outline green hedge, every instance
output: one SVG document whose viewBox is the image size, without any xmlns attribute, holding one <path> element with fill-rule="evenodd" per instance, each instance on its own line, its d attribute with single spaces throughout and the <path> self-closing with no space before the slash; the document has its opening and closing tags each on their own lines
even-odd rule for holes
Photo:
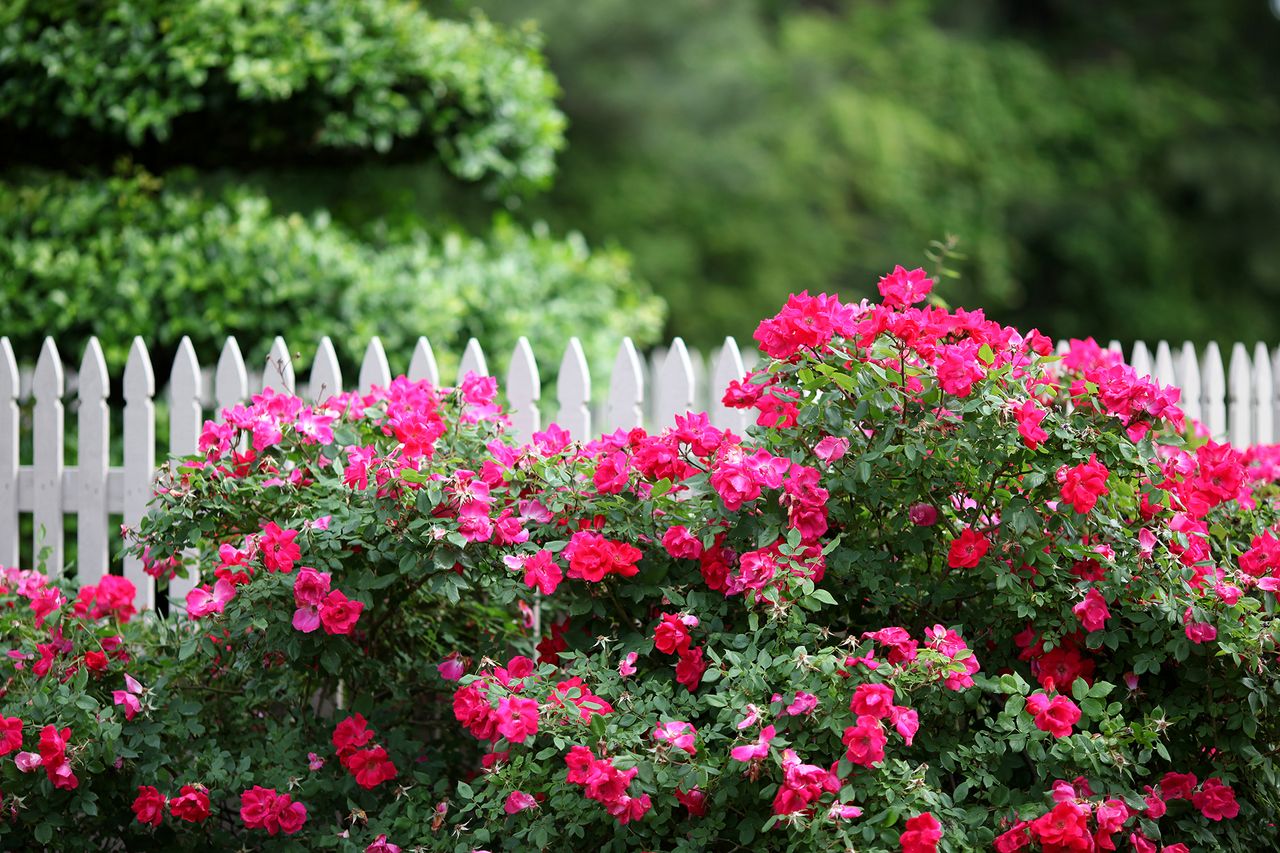
<svg viewBox="0 0 1280 853">
<path fill-rule="evenodd" d="M 397 369 L 404 370 L 417 335 L 428 335 L 439 354 L 460 353 L 469 335 L 479 337 L 501 367 L 519 335 L 528 335 L 545 370 L 555 370 L 566 338 L 578 334 L 594 364 L 609 364 L 622 334 L 647 344 L 656 338 L 663 318 L 662 304 L 631 274 L 627 257 L 618 250 L 590 251 L 579 235 L 555 240 L 540 226 L 527 230 L 499 220 L 486 240 L 454 234 L 436 240 L 423 235 L 381 244 L 364 241 L 324 217 L 276 214 L 266 198 L 243 186 L 214 195 L 142 173 L 87 182 L 35 172 L 0 188 L 0 334 L 8 335 L 20 357 L 33 358 L 44 335 L 54 335 L 67 360 L 77 360 L 89 335 L 99 335 L 109 363 L 116 369 L 123 365 L 133 334 L 146 336 L 158 365 L 165 365 L 183 335 L 190 336 L 203 363 L 215 359 L 226 334 L 237 334 L 248 359 L 263 357 L 272 336 L 281 334 L 308 357 L 319 336 L 327 334 L 351 364 L 372 334 L 380 335 Z"/>
<path fill-rule="evenodd" d="M 0 153 L 62 169 L 68 162 L 100 164 L 127 152 L 154 166 L 182 163 L 243 168 L 247 163 L 296 162 L 299 157 L 371 157 L 390 153 L 421 161 L 434 153 L 457 178 L 486 181 L 504 193 L 546 185 L 554 170 L 554 154 L 563 144 L 564 118 L 552 102 L 557 90 L 531 30 L 498 28 L 478 16 L 464 22 L 437 20 L 413 4 L 387 0 L 205 0 L 196 4 L 182 0 L 20 1 L 0 13 L 0 132 Z"/>
</svg>

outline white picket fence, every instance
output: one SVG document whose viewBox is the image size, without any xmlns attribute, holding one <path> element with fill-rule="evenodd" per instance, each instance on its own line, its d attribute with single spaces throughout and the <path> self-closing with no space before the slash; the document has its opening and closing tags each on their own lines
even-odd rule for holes
<svg viewBox="0 0 1280 853">
<path fill-rule="evenodd" d="M 0 338 L 0 565 L 17 565 L 21 514 L 32 514 L 35 550 L 47 548 L 46 570 L 55 576 L 65 570 L 65 517 L 76 515 L 77 582 L 91 585 L 111 569 L 109 555 L 110 517 L 120 516 L 125 526 L 135 526 L 145 513 L 156 468 L 156 380 L 148 350 L 141 337 L 134 340 L 123 375 L 123 465 L 110 465 L 110 383 L 101 348 L 94 339 L 85 350 L 77 372 L 66 371 L 54 340 L 46 339 L 30 375 L 23 373 L 7 338 Z M 677 339 L 645 361 L 629 339 L 622 340 L 602 399 L 593 399 L 591 373 L 577 338 L 570 340 L 560 363 L 553 400 L 542 400 L 543 383 L 528 340 L 521 338 L 512 354 L 503 387 L 516 434 L 525 438 L 543 426 L 544 413 L 578 439 L 633 426 L 665 427 L 684 411 L 706 411 L 715 425 L 742 433 L 750 419 L 746 413 L 719 404 L 720 389 L 745 374 L 743 354 L 732 337 L 706 359 Z M 1214 436 L 1241 446 L 1275 441 L 1274 425 L 1280 422 L 1280 351 L 1258 343 L 1252 356 L 1243 344 L 1233 345 L 1227 371 L 1216 343 L 1199 352 L 1188 343 L 1175 352 L 1163 341 L 1153 351 L 1139 342 L 1129 360 L 1141 372 L 1183 389 L 1183 409 L 1207 425 Z M 195 452 L 204 419 L 266 387 L 316 399 L 346 388 L 332 341 L 321 340 L 304 386 L 296 375 L 290 348 L 277 337 L 261 373 L 248 371 L 235 338 L 227 340 L 215 368 L 202 369 L 188 340 L 181 342 L 165 391 L 169 408 L 168 453 L 181 456 Z M 361 391 L 389 382 L 394 375 L 380 341 L 373 339 L 366 349 L 355 387 Z M 404 373 L 413 379 L 441 380 L 432 347 L 421 338 Z M 136 585 L 139 608 L 154 607 L 156 589 L 136 558 L 125 557 L 121 571 Z M 459 362 L 458 372 L 491 375 L 480 343 L 470 340 Z M 64 464 L 65 408 L 72 401 L 77 421 L 77 464 Z M 22 429 L 19 404 L 31 400 L 31 465 L 20 464 Z M 177 581 L 170 589 L 175 602 L 184 599 L 191 582 Z"/>
</svg>

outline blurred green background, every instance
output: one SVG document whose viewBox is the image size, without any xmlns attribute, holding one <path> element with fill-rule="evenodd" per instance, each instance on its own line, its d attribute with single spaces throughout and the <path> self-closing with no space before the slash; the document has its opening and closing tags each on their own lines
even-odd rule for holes
<svg viewBox="0 0 1280 853">
<path fill-rule="evenodd" d="M 172 347 L 183 333 L 198 336 L 203 358 L 229 330 L 255 342 L 282 331 L 307 341 L 328 332 L 349 359 L 377 332 L 401 361 L 418 333 L 455 352 L 474 333 L 499 354 L 526 333 L 549 365 L 568 334 L 583 335 L 591 362 L 607 364 L 622 333 L 648 344 L 673 333 L 706 347 L 729 333 L 744 338 L 794 290 L 835 290 L 852 299 L 875 295 L 875 278 L 894 264 L 923 265 L 928 244 L 954 234 L 964 255 L 947 299 L 1062 338 L 1280 340 L 1280 23 L 1267 0 L 1130 0 L 1124 3 L 1004 0 L 861 2 L 854 0 L 489 0 L 408 5 L 392 0 L 132 1 L 44 0 L 0 11 L 0 330 L 12 337 L 103 335 L 115 359 L 139 330 Z"/>
</svg>

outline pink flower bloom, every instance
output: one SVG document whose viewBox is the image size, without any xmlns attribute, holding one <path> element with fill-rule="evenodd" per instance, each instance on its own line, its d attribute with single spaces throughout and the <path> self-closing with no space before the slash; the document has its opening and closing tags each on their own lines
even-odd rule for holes
<svg viewBox="0 0 1280 853">
<path fill-rule="evenodd" d="M 675 670 L 676 680 L 691 692 L 696 692 L 708 665 L 703 658 L 703 651 L 701 647 L 681 650 Z"/>
<path fill-rule="evenodd" d="M 291 572 L 301 553 L 299 545 L 294 541 L 298 535 L 297 530 L 283 530 L 272 521 L 264 526 L 259 542 L 264 563 L 268 571 Z"/>
<path fill-rule="evenodd" d="M 349 599 L 340 591 L 334 590 L 329 593 L 320 609 L 319 617 L 326 634 L 337 635 L 348 635 L 354 627 L 364 607 L 362 602 Z"/>
<path fill-rule="evenodd" d="M 889 719 L 897 731 L 904 739 L 907 746 L 911 746 L 915 735 L 919 728 L 918 712 L 910 708 L 899 706 L 893 706 L 890 710 Z"/>
<path fill-rule="evenodd" d="M 1057 695 L 1050 700 L 1044 693 L 1036 693 L 1027 698 L 1026 709 L 1035 716 L 1035 724 L 1040 730 L 1048 732 L 1056 738 L 1070 737 L 1073 727 L 1081 717 L 1081 710 L 1067 696 Z"/>
<path fill-rule="evenodd" d="M 561 568 L 556 562 L 551 552 L 546 550 L 541 550 L 523 560 L 524 583 L 531 588 L 536 588 L 544 595 L 552 595 L 564 578 L 564 574 Z"/>
<path fill-rule="evenodd" d="M 831 436 L 825 436 L 814 446 L 814 454 L 820 459 L 829 464 L 842 458 L 848 451 L 851 442 L 846 438 Z"/>
<path fill-rule="evenodd" d="M 23 773 L 30 772 L 42 766 L 41 756 L 37 753 L 29 752 L 20 752 L 15 755 L 14 761 L 18 770 Z"/>
<path fill-rule="evenodd" d="M 1110 615 L 1106 601 L 1096 588 L 1091 587 L 1083 600 L 1074 606 L 1072 610 L 1086 631 L 1096 631 L 1102 629 Z"/>
<path fill-rule="evenodd" d="M 697 618 L 689 615 L 663 613 L 660 622 L 655 629 L 655 647 L 658 651 L 668 654 L 675 654 L 689 649 L 692 644 L 692 638 L 688 629 L 698 624 Z"/>
<path fill-rule="evenodd" d="M 309 752 L 308 755 L 308 768 L 312 771 L 317 771 L 323 768 L 326 762 L 317 753 Z"/>
<path fill-rule="evenodd" d="M 437 665 L 438 672 L 444 680 L 454 682 L 458 681 L 466 671 L 466 664 L 457 652 L 453 652 Z"/>
<path fill-rule="evenodd" d="M 0 756 L 22 749 L 24 724 L 19 717 L 5 717 L 0 714 Z"/>
<path fill-rule="evenodd" d="M 507 798 L 504 805 L 505 814 L 512 815 L 524 810 L 537 807 L 537 802 L 534 797 L 526 793 L 517 790 L 512 792 Z"/>
<path fill-rule="evenodd" d="M 165 809 L 167 805 L 167 799 L 154 786 L 139 786 L 137 795 L 131 807 L 136 819 L 139 823 L 159 826 L 162 822 Z"/>
<path fill-rule="evenodd" d="M 1199 644 L 1213 641 L 1217 635 L 1216 628 L 1211 624 L 1194 620 L 1192 607 L 1187 607 L 1184 613 L 1185 634 L 1192 643 Z"/>
<path fill-rule="evenodd" d="M 377 452 L 375 447 L 353 447 L 346 448 L 347 461 L 343 474 L 344 483 L 354 490 L 364 490 L 368 488 L 368 481 L 369 469 L 377 463 Z"/>
<path fill-rule="evenodd" d="M 951 543 L 948 556 L 948 564 L 950 568 L 975 568 L 990 549 L 990 543 L 984 535 L 966 527 L 961 533 L 959 537 Z"/>
<path fill-rule="evenodd" d="M 660 742 L 667 743 L 692 755 L 696 754 L 695 740 L 696 736 L 696 730 L 689 722 L 673 721 L 660 723 L 653 732 L 653 737 Z"/>
<path fill-rule="evenodd" d="M 1225 784 L 1218 778 L 1210 778 L 1205 781 L 1200 791 L 1191 796 L 1192 803 L 1207 818 L 1214 821 L 1236 818 L 1239 813 L 1239 807 L 1233 789 Z"/>
<path fill-rule="evenodd" d="M 1018 425 L 1017 429 L 1024 443 L 1029 449 L 1034 450 L 1049 437 L 1040 425 L 1046 414 L 1033 400 L 1027 400 L 1014 412 Z"/>
<path fill-rule="evenodd" d="M 859 807 L 848 804 L 836 802 L 832 804 L 827 814 L 828 819 L 835 820 L 846 820 L 856 818 L 862 816 L 863 810 Z"/>
<path fill-rule="evenodd" d="M 798 691 L 795 698 L 785 709 L 785 713 L 790 716 L 804 715 L 811 714 L 818 705 L 818 700 L 816 696 L 802 691 Z"/>
<path fill-rule="evenodd" d="M 523 743 L 527 738 L 538 731 L 539 708 L 536 700 L 511 696 L 502 698 L 499 702 L 496 713 L 499 720 L 498 731 L 512 743 Z"/>
<path fill-rule="evenodd" d="M 637 671 L 635 664 L 638 659 L 638 652 L 631 652 L 623 657 L 619 664 L 618 669 L 620 676 L 627 677 L 634 675 Z"/>
<path fill-rule="evenodd" d="M 906 829 L 900 836 L 900 842 L 903 853 L 936 853 L 937 846 L 942 836 L 941 825 L 928 811 L 907 820 Z"/>
<path fill-rule="evenodd" d="M 1091 454 L 1088 462 L 1071 467 L 1063 466 L 1056 472 L 1056 478 L 1060 485 L 1060 492 L 1063 502 L 1072 506 L 1077 513 L 1084 514 L 1092 510 L 1101 496 L 1109 494 L 1106 482 L 1109 473 L 1108 469 Z"/>
<path fill-rule="evenodd" d="M 390 842 L 385 834 L 381 834 L 365 848 L 365 853 L 401 853 L 401 847 Z"/>
<path fill-rule="evenodd" d="M 302 803 L 294 802 L 289 794 L 279 795 L 275 790 L 256 786 L 242 793 L 240 815 L 247 828 L 254 829 L 264 829 L 273 836 L 281 832 L 288 835 L 298 832 L 306 822 L 306 809 Z"/>
<path fill-rule="evenodd" d="M 662 537 L 662 543 L 667 552 L 671 557 L 679 559 L 697 559 L 702 555 L 703 549 L 701 541 L 694 537 L 684 525 L 675 525 L 668 529 Z"/>
<path fill-rule="evenodd" d="M 909 271 L 900 265 L 896 265 L 893 271 L 888 275 L 881 277 L 877 285 L 886 307 L 904 309 L 927 298 L 932 289 L 934 282 L 921 267 Z"/>
<path fill-rule="evenodd" d="M 879 719 L 889 717 L 894 706 L 894 689 L 888 685 L 869 683 L 857 687 L 851 699 L 850 708 L 853 713 L 860 717 L 867 716 Z"/>
<path fill-rule="evenodd" d="M 189 591 L 186 597 L 187 612 L 189 617 L 195 619 L 202 618 L 213 613 L 222 613 L 227 603 L 235 597 L 235 586 L 226 579 L 220 579 L 214 583 L 212 592 L 206 586 L 197 587 Z"/>
<path fill-rule="evenodd" d="M 939 517 L 938 510 L 932 504 L 920 502 L 913 505 L 909 508 L 908 517 L 913 525 L 926 527 L 931 526 L 937 523 Z"/>
<path fill-rule="evenodd" d="M 760 719 L 760 710 L 753 704 L 748 704 L 746 708 L 746 713 L 744 717 L 736 726 L 739 731 L 744 730 L 757 724 Z"/>
<path fill-rule="evenodd" d="M 748 762 L 766 757 L 769 750 L 769 745 L 775 735 L 776 731 L 773 725 L 763 727 L 755 743 L 733 747 L 730 752 L 732 759 L 742 762 Z"/>
<path fill-rule="evenodd" d="M 871 716 L 858 716 L 855 726 L 846 728 L 841 739 L 847 748 L 845 757 L 853 764 L 866 767 L 870 767 L 884 760 L 887 741 L 879 718 Z"/>
<path fill-rule="evenodd" d="M 174 817 L 187 822 L 200 823 L 207 819 L 210 814 L 210 801 L 206 790 L 202 786 L 184 785 L 180 789 L 179 796 L 172 798 L 169 802 L 169 810 Z"/>
</svg>

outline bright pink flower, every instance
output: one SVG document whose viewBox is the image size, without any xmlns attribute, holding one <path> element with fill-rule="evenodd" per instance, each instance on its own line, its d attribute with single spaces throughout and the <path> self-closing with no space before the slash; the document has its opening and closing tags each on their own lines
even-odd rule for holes
<svg viewBox="0 0 1280 853">
<path fill-rule="evenodd" d="M 66 756 L 66 750 L 71 734 L 71 728 L 58 729 L 55 725 L 47 725 L 41 731 L 38 749 L 47 776 L 56 789 L 74 789 L 78 787 L 78 780 L 72 771 L 69 761 Z"/>
<path fill-rule="evenodd" d="M 534 797 L 526 793 L 517 790 L 512 792 L 507 798 L 504 804 L 504 810 L 506 814 L 512 815 L 530 808 L 537 808 L 537 802 Z"/>
<path fill-rule="evenodd" d="M 693 536 L 684 525 L 676 525 L 669 528 L 662 537 L 662 544 L 670 556 L 679 559 L 697 559 L 703 554 L 703 546 L 700 540 Z"/>
<path fill-rule="evenodd" d="M 0 757 L 11 752 L 20 750 L 22 746 L 24 725 L 23 721 L 17 717 L 5 717 L 0 714 Z"/>
<path fill-rule="evenodd" d="M 667 743 L 692 755 L 696 754 L 695 740 L 696 736 L 696 729 L 690 723 L 681 721 L 662 722 L 653 731 L 653 737 L 660 742 Z"/>
<path fill-rule="evenodd" d="M 496 712 L 499 720 L 498 731 L 512 743 L 524 743 L 527 738 L 538 731 L 539 715 L 539 708 L 536 700 L 510 696 L 500 699 Z"/>
<path fill-rule="evenodd" d="M 524 574 L 524 583 L 531 588 L 536 588 L 544 595 L 552 595 L 564 578 L 563 570 L 556 562 L 552 553 L 546 550 L 540 550 L 534 554 L 524 559 L 522 567 Z"/>
<path fill-rule="evenodd" d="M 802 691 L 798 691 L 794 700 L 784 709 L 786 714 L 790 716 L 794 716 L 811 714 L 818 705 L 818 699 L 815 695 Z"/>
<path fill-rule="evenodd" d="M 401 853 L 401 847 L 390 842 L 385 834 L 380 834 L 377 838 L 366 847 L 364 853 Z"/>
<path fill-rule="evenodd" d="M 927 298 L 932 289 L 934 282 L 921 267 L 909 271 L 900 265 L 896 265 L 892 273 L 881 277 L 877 285 L 886 307 L 904 309 Z"/>
<path fill-rule="evenodd" d="M 383 746 L 375 746 L 371 748 L 354 751 L 342 758 L 342 764 L 354 777 L 358 785 L 369 790 L 384 782 L 394 779 L 397 774 L 397 769 Z"/>
<path fill-rule="evenodd" d="M 957 539 L 953 540 L 949 548 L 948 563 L 950 568 L 975 568 L 990 549 L 990 543 L 984 535 L 966 527 Z"/>
<path fill-rule="evenodd" d="M 905 831 L 901 834 L 899 839 L 903 853 L 936 853 L 937 846 L 942 836 L 941 825 L 928 811 L 907 820 Z"/>
<path fill-rule="evenodd" d="M 1084 514 L 1093 509 L 1099 497 L 1110 493 L 1105 483 L 1109 474 L 1108 469 L 1091 454 L 1089 461 L 1072 467 L 1063 466 L 1056 472 L 1056 478 L 1060 485 L 1060 494 L 1064 503 L 1071 505 L 1077 513 Z"/>
<path fill-rule="evenodd" d="M 227 603 L 235 597 L 235 586 L 223 578 L 214 583 L 212 590 L 203 586 L 195 588 L 189 591 L 186 597 L 187 612 L 189 617 L 195 619 L 202 618 L 213 613 L 222 613 Z"/>
<path fill-rule="evenodd" d="M 329 573 L 319 572 L 312 568 L 305 567 L 300 569 L 293 586 L 295 605 L 300 608 L 306 606 L 318 608 L 323 602 L 330 589 L 331 577 Z"/>
<path fill-rule="evenodd" d="M 1070 699 L 1062 695 L 1056 695 L 1050 700 L 1044 693 L 1036 693 L 1027 698 L 1026 709 L 1035 716 L 1035 724 L 1038 728 L 1051 734 L 1056 738 L 1070 737 L 1073 727 L 1081 717 L 1081 711 Z"/>
<path fill-rule="evenodd" d="M 1040 425 L 1047 414 L 1032 400 L 1027 400 L 1018 408 L 1014 412 L 1018 425 L 1017 429 L 1024 443 L 1029 449 L 1034 450 L 1049 437 Z"/>
<path fill-rule="evenodd" d="M 438 672 L 444 680 L 454 682 L 458 681 L 466 671 L 466 663 L 457 652 L 453 652 L 437 665 Z"/>
<path fill-rule="evenodd" d="M 638 652 L 630 652 L 623 657 L 619 664 L 618 669 L 619 675 L 623 677 L 628 677 L 635 674 L 638 671 L 635 665 L 638 658 Z"/>
<path fill-rule="evenodd" d="M 1166 802 L 1181 799 L 1190 799 L 1198 781 L 1194 773 L 1186 773 L 1166 772 L 1162 778 L 1158 786 L 1161 798 Z"/>
<path fill-rule="evenodd" d="M 242 793 L 240 815 L 247 828 L 254 829 L 264 829 L 273 836 L 283 831 L 287 835 L 297 833 L 306 821 L 306 809 L 302 803 L 294 802 L 289 794 L 279 795 L 275 790 L 255 786 Z"/>
<path fill-rule="evenodd" d="M 131 676 L 125 673 L 126 690 L 113 690 L 113 704 L 124 706 L 125 720 L 132 720 L 141 709 L 141 704 L 138 697 L 143 691 L 142 685 Z M 4 750 L 0 749 L 0 755 Z"/>
<path fill-rule="evenodd" d="M 893 706 L 890 710 L 889 720 L 904 739 L 907 746 L 911 746 L 914 738 L 919 729 L 919 721 L 918 712 L 914 709 L 901 706 Z"/>
<path fill-rule="evenodd" d="M 1089 827 L 1090 806 L 1070 801 L 1058 803 L 1050 812 L 1031 822 L 1030 829 L 1032 835 L 1045 851 L 1092 851 L 1095 847 Z"/>
<path fill-rule="evenodd" d="M 143 824 L 157 826 L 161 824 L 167 802 L 166 798 L 154 786 L 139 786 L 137 795 L 131 807 L 137 821 Z"/>
<path fill-rule="evenodd" d="M 1095 631 L 1103 629 L 1110 613 L 1105 599 L 1097 589 L 1091 587 L 1083 600 L 1074 606 L 1072 610 L 1079 620 L 1086 631 Z"/>
<path fill-rule="evenodd" d="M 1236 818 L 1239 813 L 1239 807 L 1233 789 L 1225 784 L 1218 778 L 1210 778 L 1205 781 L 1200 791 L 1191 796 L 1191 800 L 1195 807 L 1207 818 L 1214 821 Z"/>
<path fill-rule="evenodd" d="M 14 759 L 15 765 L 19 771 L 24 773 L 31 772 L 42 765 L 42 761 L 41 757 L 38 753 L 28 752 L 20 752 L 16 754 Z"/>
<path fill-rule="evenodd" d="M 886 684 L 867 683 L 857 687 L 850 701 L 850 710 L 859 717 L 868 716 L 879 719 L 889 717 L 894 706 L 895 690 Z"/>
<path fill-rule="evenodd" d="M 848 451 L 851 442 L 846 438 L 831 436 L 824 436 L 814 447 L 814 454 L 820 459 L 829 464 L 842 458 Z"/>
<path fill-rule="evenodd" d="M 846 757 L 853 764 L 866 767 L 870 767 L 884 760 L 887 739 L 879 718 L 868 716 L 857 717 L 856 725 L 846 728 L 841 739 L 847 748 Z"/>
<path fill-rule="evenodd" d="M 317 771 L 323 768 L 326 762 L 326 761 L 317 754 L 313 752 L 308 752 L 308 768 L 312 771 Z"/>
<path fill-rule="evenodd" d="M 627 543 L 613 541 L 591 531 L 579 531 L 574 533 L 563 552 L 569 563 L 568 577 L 598 583 L 607 575 L 614 574 L 630 578 L 639 572 L 636 564 L 643 555 L 639 549 Z"/>
<path fill-rule="evenodd" d="M 683 649 L 679 653 L 679 657 L 675 671 L 677 682 L 683 685 L 691 692 L 695 693 L 709 664 L 704 661 L 702 648 Z"/>
<path fill-rule="evenodd" d="M 344 758 L 370 742 L 374 735 L 363 715 L 357 713 L 344 719 L 338 723 L 332 735 L 332 742 L 340 759 Z"/>
<path fill-rule="evenodd" d="M 1213 641 L 1217 635 L 1216 628 L 1211 624 L 1204 622 L 1196 621 L 1193 617 L 1193 610 L 1189 605 L 1184 612 L 1185 635 L 1192 643 L 1199 644 Z"/>
<path fill-rule="evenodd" d="M 169 810 L 174 817 L 187 822 L 198 823 L 202 822 L 210 816 L 210 801 L 206 790 L 202 786 L 182 785 L 178 796 L 173 798 L 169 801 Z"/>
<path fill-rule="evenodd" d="M 913 505 L 909 508 L 908 517 L 913 525 L 926 527 L 931 526 L 937 523 L 939 516 L 937 508 L 931 504 L 921 502 Z"/>
<path fill-rule="evenodd" d="M 769 750 L 769 745 L 775 735 L 776 731 L 773 725 L 763 727 L 755 743 L 733 747 L 730 752 L 732 759 L 742 762 L 748 762 L 766 757 Z"/>
<path fill-rule="evenodd" d="M 701 817 L 706 815 L 706 793 L 696 787 L 687 791 L 677 788 L 674 793 L 678 802 L 685 806 L 690 817 Z"/>
<path fill-rule="evenodd" d="M 698 621 L 696 617 L 685 615 L 663 613 L 660 622 L 655 629 L 655 649 L 667 654 L 674 654 L 689 649 L 692 644 L 692 638 L 688 629 L 697 625 Z"/>
<path fill-rule="evenodd" d="M 337 635 L 344 635 L 349 634 L 355 625 L 364 607 L 362 602 L 349 599 L 340 591 L 334 590 L 329 593 L 320 609 L 320 619 L 326 634 Z"/>
<path fill-rule="evenodd" d="M 264 563 L 268 571 L 291 572 L 295 563 L 300 557 L 300 546 L 294 541 L 298 535 L 297 530 L 283 530 L 272 521 L 264 526 L 259 542 Z"/>
</svg>

